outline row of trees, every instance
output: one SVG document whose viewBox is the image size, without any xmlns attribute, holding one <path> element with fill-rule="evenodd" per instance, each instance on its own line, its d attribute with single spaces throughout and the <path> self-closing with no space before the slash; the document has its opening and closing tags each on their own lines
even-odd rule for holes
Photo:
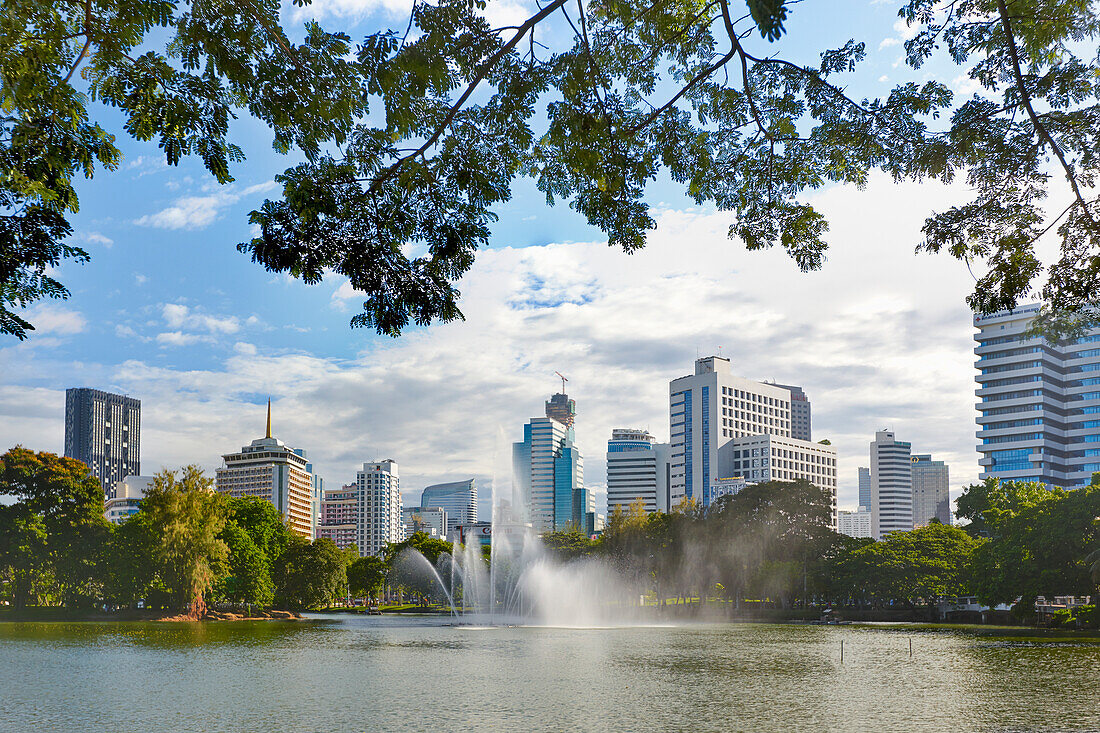
<svg viewBox="0 0 1100 733">
<path fill-rule="evenodd" d="M 755 485 L 720 501 L 706 513 L 689 500 L 673 513 L 645 514 L 639 506 L 613 514 L 601 539 L 593 541 L 578 533 L 560 532 L 546 536 L 547 546 L 561 558 L 600 557 L 613 564 L 642 589 L 654 593 L 660 603 L 673 598 L 725 599 L 738 608 L 748 598 L 784 608 L 824 603 L 859 608 L 916 607 L 941 597 L 976 595 L 985 604 L 1017 603 L 1021 613 L 1032 608 L 1037 596 L 1094 594 L 1100 577 L 1100 484 L 1067 491 L 1032 483 L 999 482 L 993 479 L 968 487 L 958 502 L 958 516 L 970 523 L 962 527 L 931 524 L 878 541 L 846 537 L 829 529 L 829 494 L 807 482 L 772 482 Z"/>
<path fill-rule="evenodd" d="M 142 602 L 149 607 L 179 610 L 197 618 L 205 613 L 208 601 L 301 609 L 325 605 L 344 597 L 350 588 L 364 592 L 378 584 L 371 571 L 372 558 L 360 558 L 325 539 L 311 542 L 289 532 L 279 512 L 268 502 L 254 498 L 233 498 L 214 492 L 211 480 L 196 466 L 158 473 L 138 512 L 117 527 L 104 519 L 101 484 L 80 461 L 16 447 L 0 457 L 0 494 L 15 498 L 14 504 L 0 505 L 0 591 L 13 606 L 48 605 L 86 608 L 102 604 L 125 607 Z"/>
<path fill-rule="evenodd" d="M 81 461 L 17 447 L 0 456 L 0 496 L 15 498 L 13 504 L 0 504 L 0 596 L 19 609 L 29 605 L 86 608 L 102 605 L 177 610 L 197 619 L 205 615 L 208 602 L 300 609 L 328 606 L 351 595 L 376 596 L 384 586 L 411 583 L 394 567 L 403 549 L 413 547 L 435 562 L 452 545 L 419 533 L 399 545 L 392 545 L 382 557 L 359 557 L 355 547 L 342 550 L 328 539 L 309 541 L 290 532 L 275 506 L 261 499 L 230 497 L 213 491 L 213 482 L 196 466 L 158 473 L 138 512 L 117 526 L 104 519 L 101 484 Z"/>
</svg>

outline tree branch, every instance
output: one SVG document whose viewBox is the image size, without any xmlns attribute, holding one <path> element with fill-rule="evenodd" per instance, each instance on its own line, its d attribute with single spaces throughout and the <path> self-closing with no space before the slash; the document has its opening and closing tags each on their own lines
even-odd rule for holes
<svg viewBox="0 0 1100 733">
<path fill-rule="evenodd" d="M 1063 152 L 1035 111 L 1022 74 L 1020 61 L 1005 0 L 997 0 L 998 11 L 1001 17 L 1001 23 L 1006 35 L 1007 50 L 1011 61 L 1015 84 L 1021 96 L 1021 100 L 1029 116 L 1039 138 L 1049 146 L 1061 165 L 1077 201 L 1090 225 L 1094 236 L 1100 234 L 1100 228 L 1090 211 L 1077 182 L 1076 175 L 1066 159 Z"/>
<path fill-rule="evenodd" d="M 477 73 L 458 100 L 453 104 L 444 118 L 425 142 L 416 150 L 394 162 L 375 177 L 367 191 L 371 193 L 376 192 L 382 184 L 391 178 L 398 169 L 408 161 L 422 154 L 433 146 L 474 92 L 480 83 L 506 54 L 512 51 L 522 38 L 540 22 L 565 4 L 567 0 L 555 0 L 529 18 L 509 41 L 490 57 Z"/>
</svg>

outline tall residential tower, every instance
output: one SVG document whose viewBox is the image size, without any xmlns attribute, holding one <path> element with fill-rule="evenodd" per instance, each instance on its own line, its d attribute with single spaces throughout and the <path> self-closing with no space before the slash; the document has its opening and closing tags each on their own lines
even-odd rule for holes
<svg viewBox="0 0 1100 733">
<path fill-rule="evenodd" d="M 910 443 L 897 441 L 892 430 L 877 431 L 875 440 L 870 443 L 870 469 L 871 491 L 870 502 L 872 536 L 878 540 L 891 532 L 912 530 L 913 526 L 912 461 Z"/>
<path fill-rule="evenodd" d="M 613 430 L 607 449 L 607 507 L 609 516 L 617 507 L 626 512 L 632 504 L 640 501 L 648 513 L 669 510 L 669 445 L 657 443 L 656 438 L 644 430 L 618 428 Z"/>
<path fill-rule="evenodd" d="M 141 404 L 138 399 L 89 388 L 71 388 L 66 390 L 66 407 L 64 455 L 81 461 L 88 465 L 93 476 L 101 481 L 106 499 L 112 497 L 117 482 L 131 476 L 140 474 L 140 420 Z"/>
</svg>

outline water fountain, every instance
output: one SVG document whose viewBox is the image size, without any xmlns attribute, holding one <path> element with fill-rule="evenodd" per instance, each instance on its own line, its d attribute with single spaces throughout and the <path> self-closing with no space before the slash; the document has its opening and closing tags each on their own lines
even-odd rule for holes
<svg viewBox="0 0 1100 733">
<path fill-rule="evenodd" d="M 457 623 L 471 625 L 535 625 L 592 627 L 625 624 L 636 618 L 639 609 L 629 601 L 637 598 L 613 570 L 597 560 L 586 560 L 563 563 L 550 555 L 525 516 L 519 497 L 495 495 L 490 534 L 490 560 L 486 563 L 479 543 L 475 540 L 461 546 L 454 537 L 454 556 L 441 555 L 436 567 L 414 549 L 405 551 L 419 559 L 403 560 L 406 568 L 419 568 L 424 580 L 435 584 L 447 599 Z"/>
</svg>

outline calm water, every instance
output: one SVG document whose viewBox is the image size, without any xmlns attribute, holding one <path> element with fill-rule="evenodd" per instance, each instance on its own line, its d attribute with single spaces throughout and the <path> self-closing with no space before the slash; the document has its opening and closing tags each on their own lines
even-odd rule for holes
<svg viewBox="0 0 1100 733">
<path fill-rule="evenodd" d="M 438 620 L 358 617 L 333 622 L 205 624 L 0 624 L 0 731 L 220 731 L 683 730 L 1100 730 L 1100 644 L 1077 641 L 1052 642 L 951 631 L 864 627 L 724 625 L 604 629 L 503 628 L 484 629 L 443 627 Z"/>
</svg>

